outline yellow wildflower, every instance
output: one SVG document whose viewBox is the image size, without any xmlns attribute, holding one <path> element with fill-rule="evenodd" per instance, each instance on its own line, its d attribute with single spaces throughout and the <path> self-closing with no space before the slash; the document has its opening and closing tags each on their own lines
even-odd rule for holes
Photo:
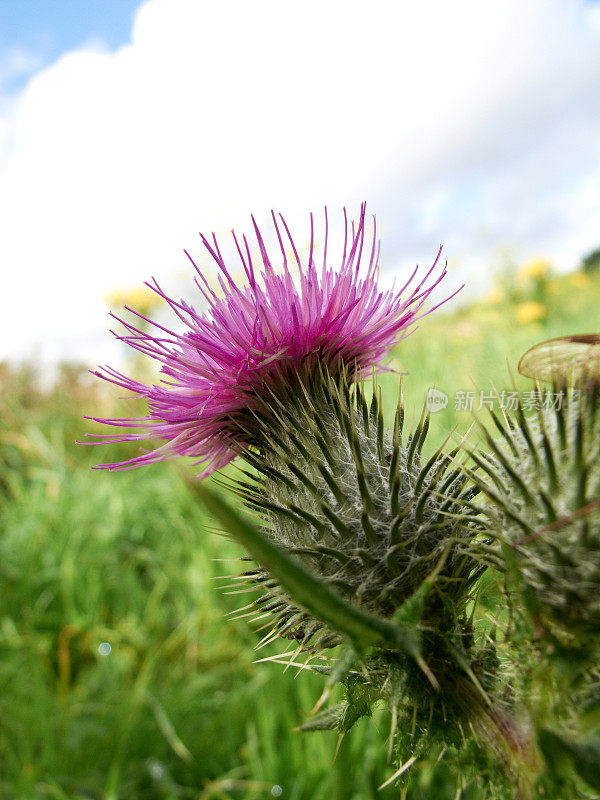
<svg viewBox="0 0 600 800">
<path fill-rule="evenodd" d="M 546 307 L 542 303 L 535 301 L 527 301 L 520 304 L 517 308 L 516 312 L 517 320 L 522 324 L 528 324 L 543 319 L 546 315 Z"/>
<path fill-rule="evenodd" d="M 588 275 L 581 272 L 576 272 L 569 275 L 569 280 L 572 285 L 578 288 L 583 288 L 589 285 L 590 281 L 590 277 Z"/>
<path fill-rule="evenodd" d="M 537 256 L 527 261 L 519 270 L 517 274 L 519 279 L 524 281 L 532 279 L 536 279 L 538 280 L 546 277 L 551 270 L 551 262 L 546 258 Z"/>
</svg>

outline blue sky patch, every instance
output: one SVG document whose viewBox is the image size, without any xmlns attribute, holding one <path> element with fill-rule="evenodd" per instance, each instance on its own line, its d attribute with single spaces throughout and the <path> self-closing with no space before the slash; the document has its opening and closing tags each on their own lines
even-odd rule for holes
<svg viewBox="0 0 600 800">
<path fill-rule="evenodd" d="M 10 0 L 0 0 L 0 91 L 9 94 L 20 90 L 30 75 L 57 58 L 63 53 L 78 47 L 92 40 L 101 41 L 110 49 L 115 49 L 129 40 L 134 11 L 141 5 L 141 0 L 25 0 L 18 2 Z"/>
</svg>

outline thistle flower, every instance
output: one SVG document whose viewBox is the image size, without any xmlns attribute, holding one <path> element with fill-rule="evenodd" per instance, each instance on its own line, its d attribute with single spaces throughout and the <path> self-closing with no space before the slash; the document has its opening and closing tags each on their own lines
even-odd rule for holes
<svg viewBox="0 0 600 800">
<path fill-rule="evenodd" d="M 345 240 L 339 269 L 328 266 L 328 228 L 326 212 L 322 267 L 318 267 L 314 259 L 315 241 L 312 214 L 309 254 L 304 265 L 283 218 L 272 215 L 282 263 L 281 273 L 276 272 L 258 227 L 252 220 L 263 267 L 256 270 L 246 237 L 233 236 L 248 283 L 240 289 L 224 261 L 214 234 L 211 241 L 201 235 L 202 241 L 218 267 L 222 297 L 216 294 L 187 252 L 197 274 L 195 282 L 209 308 L 203 314 L 184 300 L 177 301 L 167 296 L 155 280 L 147 285 L 165 300 L 184 326 L 179 334 L 127 308 L 154 328 L 151 332 L 121 320 L 128 333 L 117 338 L 161 363 L 162 383 L 148 386 L 106 366 L 95 374 L 148 400 L 149 415 L 138 419 L 100 419 L 96 421 L 123 428 L 136 427 L 139 431 L 99 437 L 95 443 L 151 439 L 163 443 L 156 449 L 123 462 L 98 465 L 110 469 L 125 469 L 181 455 L 194 457 L 204 469 L 202 477 L 230 463 L 238 450 L 258 445 L 252 413 L 279 386 L 286 385 L 300 373 L 324 366 L 333 376 L 343 367 L 352 381 L 374 368 L 380 368 L 389 348 L 410 333 L 421 316 L 424 302 L 446 274 L 445 268 L 434 276 L 440 253 L 423 278 L 415 284 L 416 270 L 400 290 L 381 291 L 377 285 L 379 247 L 374 221 L 366 274 L 359 277 L 366 242 L 364 204 L 357 227 L 345 220 Z M 286 238 L 299 274 L 299 287 L 295 285 L 286 253 Z"/>
<path fill-rule="evenodd" d="M 365 205 L 356 226 L 347 227 L 340 267 L 335 271 L 328 264 L 326 216 L 322 266 L 315 265 L 313 221 L 307 262 L 303 265 L 284 220 L 273 219 L 283 265 L 277 274 L 256 224 L 254 228 L 262 263 L 260 274 L 255 270 L 247 240 L 234 238 L 247 280 L 246 288 L 236 286 L 215 239 L 201 239 L 218 266 L 222 297 L 217 297 L 198 268 L 196 282 L 209 307 L 202 315 L 186 302 L 170 299 L 154 281 L 153 287 L 185 325 L 180 335 L 158 325 L 157 337 L 124 322 L 128 333 L 120 339 L 162 363 L 163 384 L 148 387 L 106 367 L 99 375 L 148 399 L 149 415 L 141 420 L 102 420 L 117 426 L 139 425 L 141 432 L 111 437 L 116 441 L 152 438 L 165 442 L 160 448 L 107 468 L 128 468 L 177 455 L 195 456 L 207 475 L 241 454 L 252 470 L 241 469 L 244 478 L 230 479 L 227 487 L 253 511 L 256 525 L 195 481 L 195 490 L 232 535 L 245 545 L 259 565 L 242 576 L 258 596 L 240 612 L 271 618 L 273 626 L 263 642 L 279 637 L 294 641 L 294 655 L 303 651 L 315 660 L 340 643 L 339 656 L 311 666 L 329 676 L 319 709 L 336 682 L 345 686 L 345 702 L 315 715 L 305 729 L 337 728 L 343 734 L 378 701 L 385 701 L 393 714 L 389 746 L 411 763 L 433 743 L 445 742 L 461 748 L 465 729 L 477 730 L 482 748 L 501 749 L 507 767 L 511 757 L 504 714 L 490 699 L 496 692 L 497 661 L 492 637 L 477 636 L 468 609 L 481 566 L 469 553 L 482 528 L 470 502 L 479 489 L 471 487 L 454 458 L 440 448 L 426 460 L 422 455 L 429 424 L 424 416 L 416 430 L 403 438 L 403 405 L 399 402 L 393 433 L 386 433 L 377 388 L 369 406 L 360 385 L 362 377 L 382 367 L 388 349 L 414 329 L 414 323 L 424 315 L 423 304 L 446 274 L 433 275 L 439 256 L 420 282 L 413 284 L 416 270 L 400 291 L 377 289 L 378 247 L 374 225 L 365 277 L 359 277 L 365 240 Z M 294 284 L 281 230 L 293 252 L 300 287 Z"/>
</svg>

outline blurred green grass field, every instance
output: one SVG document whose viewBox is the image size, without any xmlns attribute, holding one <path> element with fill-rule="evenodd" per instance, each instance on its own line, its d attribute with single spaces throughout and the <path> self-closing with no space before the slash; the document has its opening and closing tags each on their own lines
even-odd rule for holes
<svg viewBox="0 0 600 800">
<path fill-rule="evenodd" d="M 275 651 L 254 651 L 258 637 L 245 622 L 225 618 L 251 598 L 218 590 L 216 576 L 238 572 L 240 549 L 215 533 L 172 464 L 114 473 L 91 470 L 92 464 L 132 456 L 133 444 L 83 448 L 74 443 L 93 427 L 82 415 L 131 416 L 132 409 L 78 368 L 64 366 L 53 387 L 43 390 L 32 368 L 0 366 L 0 794 L 0 798 L 203 799 L 364 800 L 399 796 L 393 786 L 379 794 L 376 788 L 392 773 L 385 756 L 388 721 L 384 714 L 361 722 L 345 739 L 333 764 L 337 734 L 293 734 L 321 692 L 322 678 L 254 660 Z M 448 407 L 432 416 L 432 443 L 440 443 L 454 427 L 464 433 L 472 418 L 454 408 L 455 392 L 473 390 L 476 408 L 480 391 L 511 389 L 507 360 L 514 372 L 521 353 L 540 340 L 564 334 L 599 331 L 600 275 L 577 273 L 561 277 L 533 273 L 512 277 L 485 299 L 436 312 L 393 353 L 392 368 L 404 373 L 405 404 L 413 420 L 419 418 L 427 390 L 434 385 L 449 395 Z M 418 766 L 409 800 L 457 798 L 455 781 L 443 762 L 434 768 L 426 762 Z M 398 392 L 398 376 L 389 372 L 379 378 L 390 419 Z M 479 797 L 474 787 L 459 795 L 463 799 Z"/>
</svg>

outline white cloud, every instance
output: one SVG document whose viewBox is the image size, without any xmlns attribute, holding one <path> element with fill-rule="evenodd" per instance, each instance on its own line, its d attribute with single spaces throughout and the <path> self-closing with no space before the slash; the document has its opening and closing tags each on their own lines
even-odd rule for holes
<svg viewBox="0 0 600 800">
<path fill-rule="evenodd" d="M 30 351 L 37 341 L 48 354 L 95 355 L 96 332 L 105 325 L 102 298 L 113 287 L 187 268 L 181 247 L 197 248 L 195 231 L 247 226 L 250 210 L 262 218 L 272 206 L 288 211 L 301 235 L 306 229 L 306 210 L 328 203 L 332 212 L 366 198 L 382 224 L 385 265 L 428 260 L 443 240 L 448 255 L 479 265 L 498 244 L 555 250 L 565 262 L 600 240 L 600 125 L 596 95 L 600 70 L 600 35 L 584 5 L 572 0 L 459 0 L 455 2 L 305 2 L 300 5 L 266 0 L 217 3 L 194 0 L 148 0 L 136 15 L 130 44 L 113 53 L 92 46 L 66 55 L 39 73 L 0 115 L 0 256 L 5 284 L 0 340 L 3 352 Z"/>
</svg>

